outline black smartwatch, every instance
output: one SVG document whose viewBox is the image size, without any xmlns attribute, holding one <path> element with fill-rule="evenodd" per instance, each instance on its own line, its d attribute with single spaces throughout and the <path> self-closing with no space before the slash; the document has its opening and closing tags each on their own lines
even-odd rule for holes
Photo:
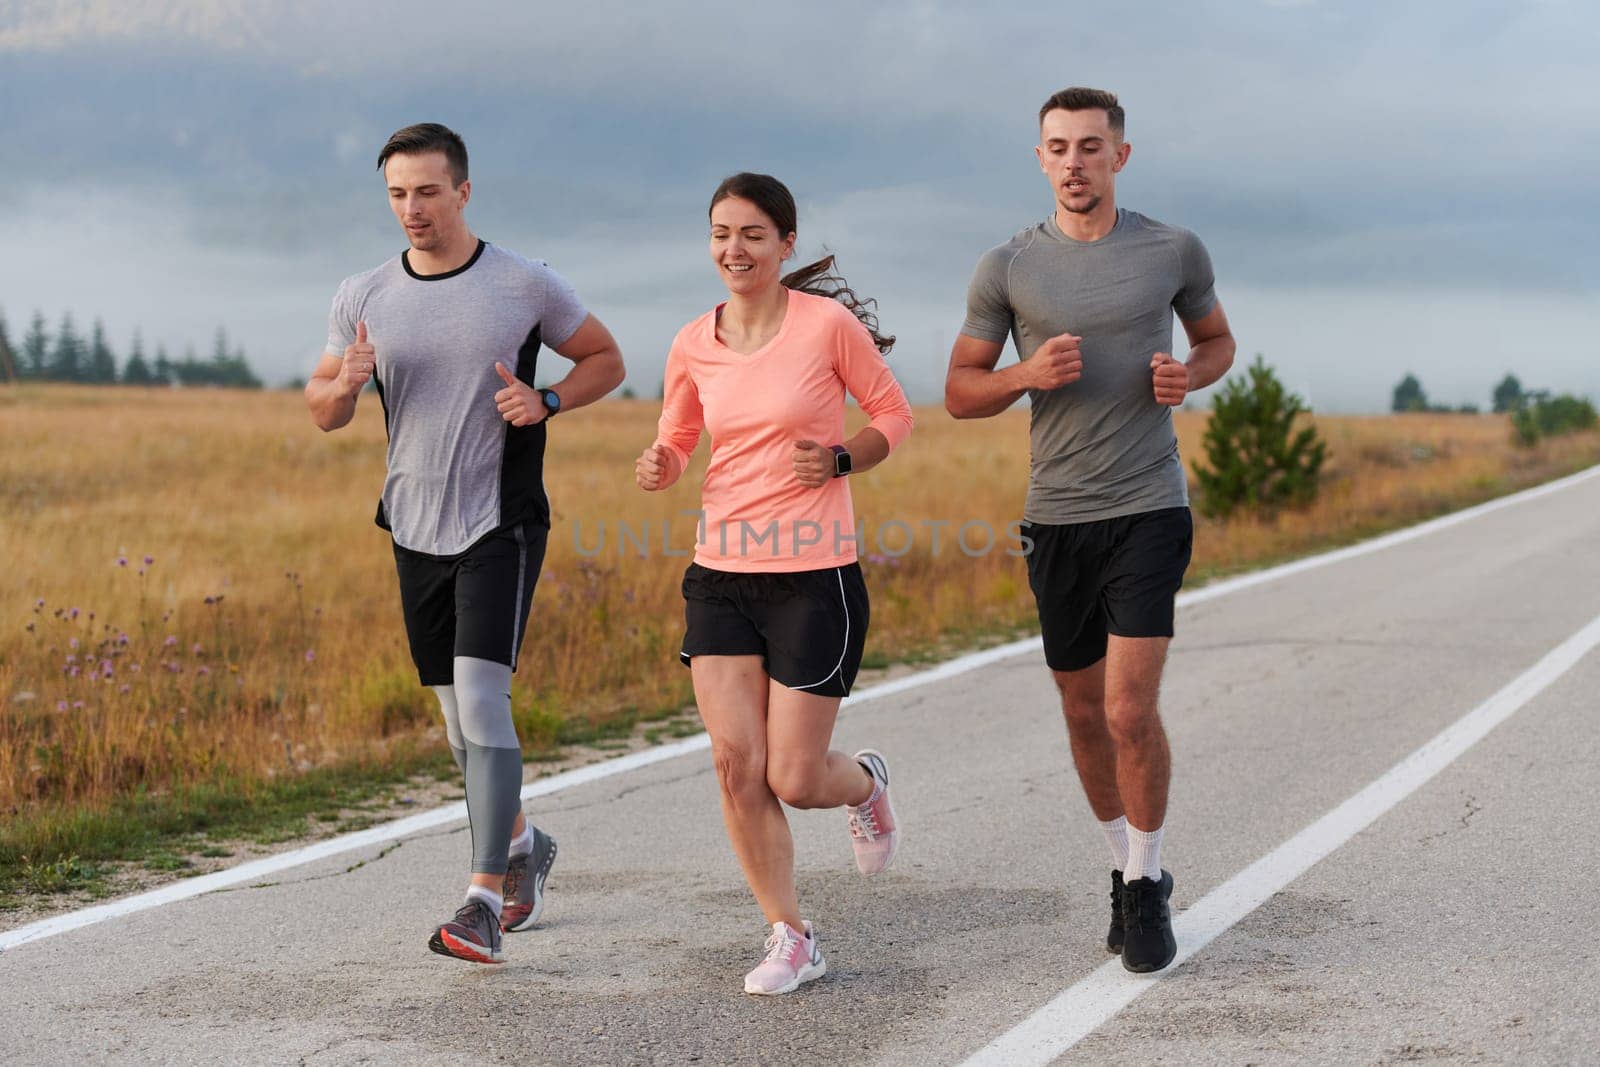
<svg viewBox="0 0 1600 1067">
<path fill-rule="evenodd" d="M 842 445 L 831 445 L 831 449 L 834 455 L 835 468 L 833 477 L 843 477 L 849 475 L 853 468 L 852 459 L 848 450 Z"/>
<path fill-rule="evenodd" d="M 559 413 L 561 409 L 561 398 L 554 390 L 546 388 L 539 390 L 545 409 L 547 419 Z"/>
</svg>

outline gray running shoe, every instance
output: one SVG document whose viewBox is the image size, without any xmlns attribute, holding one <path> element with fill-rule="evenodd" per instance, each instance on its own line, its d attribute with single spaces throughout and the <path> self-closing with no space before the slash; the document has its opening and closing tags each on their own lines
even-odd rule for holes
<svg viewBox="0 0 1600 1067">
<path fill-rule="evenodd" d="M 504 900 L 500 927 L 506 932 L 516 932 L 530 929 L 539 920 L 544 904 L 544 886 L 558 850 L 555 841 L 536 827 L 532 827 L 534 842 L 531 854 L 510 857 L 502 892 Z"/>
<path fill-rule="evenodd" d="M 438 927 L 429 941 L 429 948 L 439 954 L 479 963 L 500 963 L 504 961 L 500 923 L 488 905 L 479 900 L 470 900 L 457 911 L 454 919 Z"/>
</svg>

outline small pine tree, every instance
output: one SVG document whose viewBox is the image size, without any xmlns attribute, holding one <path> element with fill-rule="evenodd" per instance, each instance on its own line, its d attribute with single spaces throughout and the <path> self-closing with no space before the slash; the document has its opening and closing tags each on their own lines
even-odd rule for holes
<svg viewBox="0 0 1600 1067">
<path fill-rule="evenodd" d="M 155 383 L 161 385 L 172 385 L 175 381 L 175 369 L 164 344 L 158 342 L 154 365 L 154 373 Z"/>
<path fill-rule="evenodd" d="M 9 335 L 3 313 L 0 313 L 0 374 L 6 381 L 15 381 L 20 378 L 21 372 L 17 364 L 16 354 L 10 341 Z"/>
<path fill-rule="evenodd" d="M 1215 397 L 1203 438 L 1205 460 L 1194 467 L 1202 493 L 1199 506 L 1204 514 L 1215 517 L 1227 516 L 1239 507 L 1265 509 L 1309 503 L 1315 497 L 1327 448 L 1312 424 L 1295 429 L 1301 415 L 1310 413 L 1299 397 L 1287 391 L 1259 353 L 1244 379 L 1233 377 Z"/>
<path fill-rule="evenodd" d="M 1430 405 L 1425 392 L 1419 380 L 1412 374 L 1408 373 L 1396 386 L 1393 392 L 1392 409 L 1395 413 L 1422 412 L 1430 410 Z"/>
<path fill-rule="evenodd" d="M 117 379 L 117 366 L 115 357 L 106 338 L 103 320 L 95 319 L 88 355 L 88 380 L 101 383 L 114 383 Z"/>
<path fill-rule="evenodd" d="M 55 380 L 66 382 L 79 382 L 87 379 L 86 352 L 82 339 L 77 335 L 70 311 L 63 314 L 56 338 L 48 375 Z"/>
<path fill-rule="evenodd" d="M 1498 413 L 1509 412 L 1521 407 L 1524 402 L 1524 392 L 1520 382 L 1514 375 L 1508 373 L 1504 379 L 1494 387 L 1492 396 L 1493 412 Z"/>
<path fill-rule="evenodd" d="M 150 385 L 154 379 L 152 372 L 144 356 L 141 333 L 136 330 L 133 337 L 128 360 L 125 365 L 122 380 L 124 384 L 135 385 Z"/>
<path fill-rule="evenodd" d="M 41 311 L 35 311 L 29 330 L 23 341 L 24 373 L 30 378 L 41 379 L 47 376 L 50 341 L 45 329 L 45 320 Z"/>
</svg>

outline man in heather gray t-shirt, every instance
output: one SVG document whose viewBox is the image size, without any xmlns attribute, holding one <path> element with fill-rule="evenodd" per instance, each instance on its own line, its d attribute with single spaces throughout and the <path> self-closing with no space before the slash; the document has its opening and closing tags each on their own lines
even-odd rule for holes
<svg viewBox="0 0 1600 1067">
<path fill-rule="evenodd" d="M 522 755 L 511 712 L 512 683 L 551 520 L 542 477 L 548 420 L 599 399 L 622 382 L 622 358 L 610 334 L 552 269 L 476 238 L 463 217 L 471 192 L 465 144 L 447 127 L 429 123 L 406 127 L 392 135 L 379 156 L 391 208 L 410 246 L 377 268 L 346 278 L 333 300 L 325 349 L 305 392 L 316 425 L 334 431 L 350 423 L 365 384 L 374 382 L 388 433 L 387 470 L 377 521 L 391 533 L 407 639 L 420 681 L 438 697 L 450 750 L 462 772 L 473 846 L 466 902 L 431 934 L 427 947 L 442 955 L 489 964 L 503 960 L 502 932 L 527 929 L 538 920 L 556 845 L 521 812 Z M 536 359 L 545 344 L 574 366 L 549 389 L 534 389 Z"/>
<path fill-rule="evenodd" d="M 1095 241 L 1080 241 L 1063 233 L 1052 215 L 982 257 L 971 283 L 963 335 L 996 343 L 1011 337 L 1021 360 L 1028 360 L 1046 340 L 1062 335 L 1079 336 L 1083 370 L 1080 379 L 1059 389 L 1029 389 L 1032 462 L 1024 518 L 1034 524 L 1069 524 L 1184 506 L 1189 502 L 1169 406 L 1157 403 L 1151 389 L 1151 356 L 1171 351 L 1173 310 L 1186 322 L 1200 320 L 1216 306 L 1211 262 L 1200 240 L 1189 232 L 1120 208 L 1110 233 Z"/>
<path fill-rule="evenodd" d="M 480 240 L 465 266 L 436 275 L 419 274 L 404 255 L 343 281 L 331 307 L 326 355 L 340 359 L 364 322 L 377 353 L 375 381 L 388 432 L 387 471 L 377 520 L 403 549 L 440 557 L 459 555 L 488 533 L 525 519 L 548 527 L 549 513 L 542 482 L 545 421 L 521 428 L 508 427 L 492 400 L 504 384 L 495 365 L 506 367 L 519 380 L 532 381 L 540 345 L 564 346 L 588 315 L 572 286 L 546 265 Z"/>
<path fill-rule="evenodd" d="M 951 354 L 946 406 L 958 419 L 995 416 L 1026 395 L 1030 399 L 1032 463 L 1023 524 L 1029 581 L 1038 606 L 1045 656 L 1057 686 L 1080 781 L 1112 854 L 1112 917 L 1105 943 L 1131 972 L 1159 971 L 1177 954 L 1168 907 L 1173 878 L 1159 864 L 1171 758 L 1156 706 L 1176 599 L 1190 557 L 1193 530 L 1171 413 L 1190 391 L 1209 385 L 1229 369 L 1235 345 L 1216 295 L 1209 256 L 1194 234 L 1115 206 L 1115 178 L 1129 159 L 1122 108 L 1110 92 L 1075 87 L 1053 95 L 1040 110 L 1039 162 L 1055 196 L 1054 214 L 983 256 L 971 283 L 966 321 Z M 1173 312 L 1183 323 L 1191 348 L 1182 362 L 1171 354 Z M 1008 334 L 1021 357 L 1015 366 L 995 369 Z"/>
</svg>

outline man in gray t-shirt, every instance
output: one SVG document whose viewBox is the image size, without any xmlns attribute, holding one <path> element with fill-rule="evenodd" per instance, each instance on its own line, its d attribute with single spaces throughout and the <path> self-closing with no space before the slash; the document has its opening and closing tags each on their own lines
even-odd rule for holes
<svg viewBox="0 0 1600 1067">
<path fill-rule="evenodd" d="M 983 256 L 970 286 L 966 321 L 951 354 L 945 405 L 956 418 L 989 418 L 1027 395 L 1030 401 L 1031 470 L 1024 515 L 1029 577 L 1038 607 L 1047 663 L 1054 674 L 1081 783 L 1112 849 L 1112 920 L 1106 943 L 1130 971 L 1153 971 L 1169 965 L 1176 952 L 1168 904 L 1173 882 L 1158 858 L 1170 776 L 1170 755 L 1156 704 L 1173 625 L 1174 601 L 1193 546 L 1186 486 L 1170 412 L 1190 391 L 1211 385 L 1231 366 L 1235 345 L 1214 289 L 1210 259 L 1196 235 L 1115 206 L 1115 177 L 1129 159 L 1122 109 L 1110 92 L 1075 87 L 1055 94 L 1041 107 L 1037 158 L 1055 196 L 1054 214 Z M 1173 312 L 1182 322 L 1191 348 L 1183 362 L 1171 356 Z M 1017 365 L 995 370 L 1008 335 L 1020 355 Z"/>
<path fill-rule="evenodd" d="M 501 932 L 528 928 L 538 919 L 556 843 L 526 820 L 521 810 L 522 756 L 511 714 L 511 683 L 551 522 L 542 476 L 547 423 L 553 416 L 599 399 L 623 381 L 622 358 L 608 330 L 585 310 L 571 286 L 550 268 L 478 239 L 463 218 L 470 194 L 465 147 L 458 135 L 435 123 L 396 131 L 379 155 L 392 209 L 407 234 L 409 248 L 376 269 L 345 279 L 333 301 L 325 350 L 305 392 L 316 425 L 330 431 L 350 423 L 362 388 L 372 380 L 383 409 L 388 438 L 387 470 L 376 521 L 391 532 L 408 640 L 420 680 L 439 698 L 450 748 L 464 775 L 473 853 L 466 903 L 433 933 L 428 946 L 440 954 L 487 964 L 503 960 Z M 537 356 L 543 344 L 575 364 L 569 375 L 546 390 L 533 389 Z"/>
</svg>

